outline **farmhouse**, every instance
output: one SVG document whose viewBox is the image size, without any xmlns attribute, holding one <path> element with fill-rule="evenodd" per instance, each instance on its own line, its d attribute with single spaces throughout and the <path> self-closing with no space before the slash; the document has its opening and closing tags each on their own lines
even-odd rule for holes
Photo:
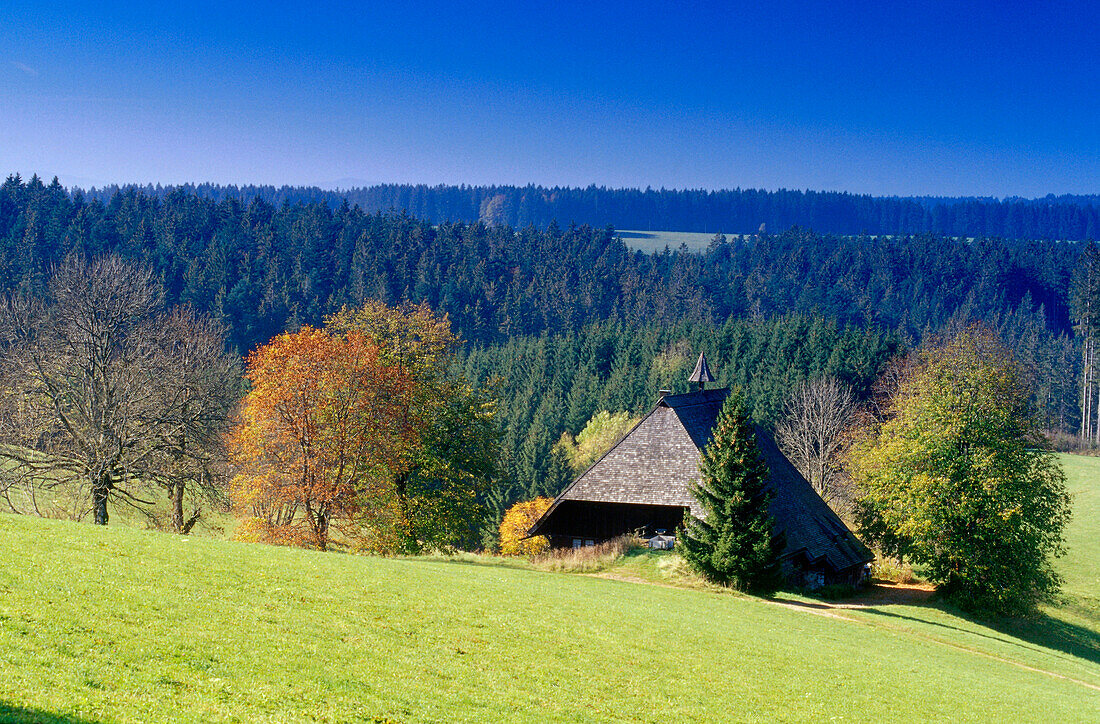
<svg viewBox="0 0 1100 724">
<path fill-rule="evenodd" d="M 705 389 L 706 383 L 715 381 L 702 354 L 690 379 L 699 389 L 685 394 L 662 394 L 657 404 L 630 432 L 563 491 L 529 531 L 529 535 L 546 535 L 554 546 L 584 546 L 637 530 L 650 537 L 659 530 L 674 531 L 683 521 L 686 510 L 697 516 L 704 515 L 690 488 L 700 481 L 700 451 L 705 447 L 729 389 Z M 793 584 L 815 586 L 830 583 L 858 581 L 873 555 L 851 532 L 782 453 L 767 430 L 756 427 L 756 440 L 769 470 L 768 488 L 775 494 L 769 510 L 775 521 L 776 533 L 785 535 L 786 546 L 781 556 L 786 576 Z"/>
</svg>

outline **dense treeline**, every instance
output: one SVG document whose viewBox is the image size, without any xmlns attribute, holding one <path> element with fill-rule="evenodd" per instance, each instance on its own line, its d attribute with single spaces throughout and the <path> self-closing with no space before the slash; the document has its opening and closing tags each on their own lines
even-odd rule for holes
<svg viewBox="0 0 1100 724">
<path fill-rule="evenodd" d="M 966 240 L 930 235 L 907 237 L 835 237 L 794 229 L 778 234 L 730 240 L 718 236 L 704 254 L 669 252 L 652 256 L 630 251 L 610 230 L 579 226 L 514 230 L 461 223 L 435 225 L 400 214 L 368 214 L 345 204 L 333 210 L 321 203 L 274 206 L 258 198 L 244 206 L 232 198 L 219 202 L 177 189 L 161 199 L 130 188 L 104 203 L 69 197 L 59 185 L 9 178 L 0 188 L 0 286 L 36 288 L 50 266 L 71 250 L 95 254 L 112 251 L 152 264 L 164 281 L 169 303 L 185 302 L 225 318 L 236 347 L 245 351 L 298 322 L 316 322 L 345 303 L 367 299 L 424 301 L 446 314 L 468 340 L 487 342 L 524 334 L 573 329 L 596 319 L 667 322 L 803 311 L 837 318 L 843 323 L 880 324 L 913 339 L 941 328 L 958 315 L 987 319 L 1027 304 L 1041 309 L 1047 329 L 1060 333 L 1072 329 L 1066 294 L 1080 251 L 1078 245 L 1038 241 Z"/>
<path fill-rule="evenodd" d="M 573 476 L 567 461 L 551 449 L 564 431 L 576 436 L 596 411 L 607 410 L 643 414 L 655 404 L 660 389 L 688 392 L 687 380 L 700 350 L 705 350 L 721 386 L 741 386 L 753 417 L 766 425 L 775 422 L 790 391 L 802 380 L 828 374 L 844 381 L 864 396 L 884 362 L 899 349 L 897 337 L 875 328 L 843 327 L 813 315 L 785 315 L 764 319 L 729 319 L 720 324 L 689 322 L 674 325 L 654 324 L 632 326 L 619 322 L 592 323 L 576 331 L 559 334 L 515 337 L 505 343 L 469 349 L 461 363 L 466 376 L 476 384 L 496 385 L 500 402 L 502 468 L 507 486 L 497 504 L 557 493 Z"/>
<path fill-rule="evenodd" d="M 147 263 L 164 286 L 167 304 L 185 303 L 226 323 L 231 345 L 241 353 L 303 323 L 317 324 L 346 304 L 358 305 L 365 300 L 424 302 L 449 317 L 455 329 L 514 379 L 509 384 L 526 385 L 530 369 L 508 367 L 507 358 L 548 335 L 577 334 L 593 323 L 625 341 L 689 323 L 700 331 L 731 319 L 763 324 L 776 315 L 805 315 L 835 320 L 839 328 L 888 329 L 905 345 L 981 318 L 999 330 L 1032 369 L 1046 426 L 1075 432 L 1080 422 L 1077 387 L 1080 371 L 1067 295 L 1081 245 L 1046 241 L 968 240 L 937 235 L 854 237 L 822 235 L 798 229 L 729 240 L 719 235 L 704 253 L 673 251 L 649 255 L 630 251 L 610 228 L 551 224 L 544 230 L 459 222 L 434 224 L 399 213 L 369 213 L 343 202 L 334 209 L 325 200 L 276 206 L 259 197 L 244 203 L 231 196 L 218 201 L 197 190 L 172 189 L 162 195 L 129 188 L 102 200 L 69 194 L 58 184 L 11 177 L 0 186 L 0 289 L 41 293 L 51 267 L 71 251 L 93 256 L 111 252 Z M 618 396 L 599 404 L 609 410 L 637 410 L 653 399 L 654 379 L 631 382 L 608 376 L 603 389 L 589 394 Z M 591 411 L 586 408 L 562 425 L 546 423 L 550 438 L 567 429 L 575 434 Z M 509 415 L 506 436 L 531 436 L 530 423 Z M 771 396 L 766 403 L 753 399 L 754 412 L 769 420 L 778 403 Z M 656 363 L 648 355 L 669 342 L 665 338 L 634 357 L 640 367 Z M 707 338 L 688 338 L 694 350 L 710 348 Z M 508 454 L 521 455 L 515 439 L 504 446 Z M 531 481 L 533 475 L 517 473 L 516 480 Z M 745 360 L 771 359 L 752 353 Z"/>
<path fill-rule="evenodd" d="M 179 189 L 217 202 L 233 199 L 245 205 L 258 198 L 274 205 L 324 203 L 335 209 L 345 201 L 368 212 L 395 210 L 435 222 L 476 222 L 520 228 L 532 225 L 544 230 L 553 222 L 643 230 L 669 230 L 737 234 L 757 233 L 763 226 L 771 232 L 799 226 L 825 233 L 899 235 L 930 233 L 952 236 L 1082 240 L 1100 238 L 1100 203 L 1097 196 L 1049 196 L 1041 199 L 941 198 L 898 198 L 819 191 L 738 189 L 717 191 L 548 187 L 413 185 L 387 184 L 329 192 L 315 187 L 232 186 L 203 184 L 179 186 L 146 186 L 138 189 L 146 196 L 164 197 Z M 105 203 L 121 189 L 113 186 L 86 194 Z"/>
</svg>

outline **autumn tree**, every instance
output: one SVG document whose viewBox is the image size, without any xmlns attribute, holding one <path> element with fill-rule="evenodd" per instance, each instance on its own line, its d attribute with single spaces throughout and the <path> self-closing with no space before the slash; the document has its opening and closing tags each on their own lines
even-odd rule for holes
<svg viewBox="0 0 1100 724">
<path fill-rule="evenodd" d="M 499 528 L 500 552 L 504 555 L 535 555 L 549 549 L 549 540 L 544 536 L 526 537 L 529 529 L 545 512 L 554 501 L 547 497 L 539 497 L 532 500 L 517 502 L 506 511 Z"/>
<path fill-rule="evenodd" d="M 490 389 L 474 387 L 454 369 L 455 354 L 460 343 L 446 316 L 437 315 L 425 304 L 392 306 L 370 300 L 357 309 L 345 309 L 328 320 L 328 328 L 339 334 L 358 334 L 378 346 L 380 359 L 409 379 L 410 392 L 396 400 L 399 418 L 416 427 L 402 455 L 401 464 L 390 469 L 392 489 L 402 517 L 400 548 L 410 553 L 433 548 L 469 547 L 480 542 L 486 501 L 497 476 L 497 447 L 496 404 Z"/>
<path fill-rule="evenodd" d="M 110 501 L 132 506 L 155 522 L 159 519 L 158 484 L 169 497 L 169 528 L 185 533 L 198 519 L 203 501 L 217 496 L 224 484 L 217 462 L 221 457 L 221 434 L 236 393 L 238 375 L 233 358 L 225 353 L 222 327 L 185 309 L 163 310 L 161 289 L 149 270 L 110 256 L 88 261 L 71 256 L 53 269 L 45 299 L 16 294 L 4 300 L 0 315 L 0 375 L 5 393 L 0 398 L 0 447 L 8 504 L 18 511 L 10 488 L 19 487 L 30 513 L 55 514 L 57 501 L 67 498 L 76 505 L 69 513 L 81 518 L 90 512 L 96 524 L 108 524 Z M 186 520 L 182 511 L 185 497 L 194 505 Z"/>
<path fill-rule="evenodd" d="M 560 450 L 567 460 L 574 476 L 583 472 L 620 440 L 639 422 L 640 418 L 631 416 L 626 412 L 610 413 L 604 409 L 595 413 L 588 421 L 582 430 L 575 438 L 567 432 L 563 433 L 555 447 L 555 451 Z"/>
<path fill-rule="evenodd" d="M 929 575 L 943 593 L 966 609 L 993 613 L 1023 613 L 1054 594 L 1060 584 L 1051 559 L 1063 553 L 1062 532 L 1070 516 L 1070 503 L 1061 469 L 1035 423 L 1024 374 L 1008 349 L 987 329 L 973 326 L 937 348 L 926 350 L 914 371 L 901 378 L 885 422 L 868 428 L 849 454 L 848 466 L 862 493 L 859 502 L 860 527 L 864 537 L 877 543 L 887 554 L 904 556 L 927 567 Z"/>
<path fill-rule="evenodd" d="M 246 376 L 253 386 L 241 404 L 240 421 L 229 439 L 233 462 L 239 471 L 233 481 L 233 494 L 237 504 L 249 518 L 243 533 L 274 542 L 308 543 L 323 551 L 329 547 L 333 528 L 344 528 L 352 535 L 392 537 L 395 500 L 390 482 L 395 472 L 404 469 L 408 446 L 420 422 L 406 413 L 414 385 L 408 373 L 384 360 L 378 346 L 358 331 L 342 334 L 306 327 L 297 333 L 283 333 L 248 356 Z"/>
<path fill-rule="evenodd" d="M 715 423 L 711 439 L 703 451 L 700 466 L 701 480 L 693 491 L 705 514 L 700 519 L 687 512 L 683 529 L 678 534 L 678 543 L 684 557 L 695 570 L 712 582 L 763 593 L 774 591 L 781 583 L 779 557 L 784 545 L 783 537 L 774 534 L 774 521 L 768 509 L 773 495 L 766 487 L 768 470 L 755 440 L 755 432 L 737 392 L 728 395 Z"/>
</svg>

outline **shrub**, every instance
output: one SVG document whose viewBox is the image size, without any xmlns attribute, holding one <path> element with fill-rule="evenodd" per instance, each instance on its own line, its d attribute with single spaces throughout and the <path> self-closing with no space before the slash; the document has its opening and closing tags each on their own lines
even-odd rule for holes
<svg viewBox="0 0 1100 724">
<path fill-rule="evenodd" d="M 1080 436 L 1060 431 L 1044 431 L 1044 435 L 1054 451 L 1059 452 L 1093 456 L 1100 456 L 1100 445 L 1090 440 L 1083 440 Z"/>
<path fill-rule="evenodd" d="M 588 573 L 604 570 L 631 550 L 642 547 L 642 541 L 632 535 L 623 535 L 596 545 L 577 548 L 564 548 L 550 550 L 536 560 L 536 565 L 541 569 L 558 572 Z"/>
<path fill-rule="evenodd" d="M 549 540 L 544 536 L 524 538 L 530 528 L 554 501 L 546 497 L 539 497 L 529 501 L 522 501 L 514 505 L 505 513 L 499 529 L 500 539 L 500 552 L 504 555 L 537 555 L 549 548 Z"/>
<path fill-rule="evenodd" d="M 910 565 L 897 559 L 879 557 L 872 566 L 872 578 L 902 584 L 915 583 L 918 579 Z"/>
</svg>

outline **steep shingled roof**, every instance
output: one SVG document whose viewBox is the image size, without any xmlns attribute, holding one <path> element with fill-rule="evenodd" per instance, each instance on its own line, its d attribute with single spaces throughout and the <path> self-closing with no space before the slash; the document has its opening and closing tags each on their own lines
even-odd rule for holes
<svg viewBox="0 0 1100 724">
<path fill-rule="evenodd" d="M 531 529 L 529 533 L 536 536 L 562 500 L 678 506 L 689 507 L 694 515 L 703 515 L 690 487 L 700 480 L 699 468 L 700 452 L 710 440 L 712 430 L 729 390 L 719 389 L 664 396 L 649 414 L 609 451 L 570 485 Z M 783 558 L 803 555 L 812 563 L 825 563 L 836 572 L 873 560 L 873 554 L 857 539 L 783 454 L 767 431 L 757 426 L 755 430 L 758 445 L 769 470 L 768 487 L 775 493 L 770 508 L 777 530 L 787 536 Z"/>
</svg>

